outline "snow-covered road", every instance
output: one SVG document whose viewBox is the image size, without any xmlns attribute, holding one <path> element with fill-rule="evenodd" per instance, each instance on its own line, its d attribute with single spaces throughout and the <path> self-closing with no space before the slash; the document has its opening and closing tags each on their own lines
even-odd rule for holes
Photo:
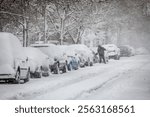
<svg viewBox="0 0 150 117">
<path fill-rule="evenodd" d="M 53 74 L 49 77 L 44 77 L 40 79 L 31 79 L 30 82 L 23 84 L 9 84 L 1 83 L 0 86 L 0 99 L 150 99 L 150 55 L 138 55 L 140 56 L 135 56 L 127 58 L 121 58 L 121 60 L 112 60 L 107 64 L 96 64 L 92 67 L 80 68 L 79 70 L 73 71 L 63 74 L 55 75 Z"/>
</svg>

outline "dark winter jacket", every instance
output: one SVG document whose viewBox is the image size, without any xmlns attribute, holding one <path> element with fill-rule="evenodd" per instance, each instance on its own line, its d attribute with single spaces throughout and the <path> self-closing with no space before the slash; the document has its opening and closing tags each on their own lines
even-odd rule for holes
<svg viewBox="0 0 150 117">
<path fill-rule="evenodd" d="M 97 51 L 99 55 L 104 55 L 104 51 L 106 50 L 104 47 L 100 46 L 99 45 Z"/>
</svg>

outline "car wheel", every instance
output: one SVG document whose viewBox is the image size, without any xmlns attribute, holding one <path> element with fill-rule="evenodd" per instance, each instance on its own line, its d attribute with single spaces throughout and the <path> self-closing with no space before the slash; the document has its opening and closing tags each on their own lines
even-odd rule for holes
<svg viewBox="0 0 150 117">
<path fill-rule="evenodd" d="M 16 84 L 20 84 L 20 73 L 21 72 L 17 71 L 15 77 L 15 82 Z"/>
<path fill-rule="evenodd" d="M 63 73 L 67 72 L 67 70 L 66 65 L 64 66 L 62 72 L 63 70 Z"/>
<path fill-rule="evenodd" d="M 114 60 L 118 60 L 118 55 L 115 55 L 114 58 Z"/>
</svg>

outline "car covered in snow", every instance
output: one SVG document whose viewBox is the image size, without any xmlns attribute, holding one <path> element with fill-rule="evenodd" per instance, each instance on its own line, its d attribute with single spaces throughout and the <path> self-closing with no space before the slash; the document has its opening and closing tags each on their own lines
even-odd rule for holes
<svg viewBox="0 0 150 117">
<path fill-rule="evenodd" d="M 68 56 L 68 60 L 67 58 L 68 62 L 67 60 L 67 66 L 69 71 L 73 70 L 77 70 L 79 67 L 79 62 L 77 58 L 73 56 Z"/>
<path fill-rule="evenodd" d="M 47 69 L 49 69 L 49 64 L 48 66 L 49 62 L 49 57 L 39 50 L 39 49 L 31 47 L 24 47 L 24 49 L 25 53 L 29 60 L 30 72 L 31 78 L 41 78 L 43 76 L 42 73 L 44 73 L 44 77 L 45 76 L 49 76 L 50 73 L 48 72 L 51 71 Z"/>
<path fill-rule="evenodd" d="M 120 56 L 123 57 L 128 57 L 136 55 L 135 54 L 135 50 L 132 46 L 128 45 L 121 45 L 120 47 L 119 45 L 120 51 Z"/>
<path fill-rule="evenodd" d="M 66 57 L 64 53 L 62 52 L 64 52 L 61 47 L 53 44 L 32 44 L 31 47 L 37 48 L 41 50 L 42 52 L 48 56 L 50 61 L 49 62 L 49 66 L 50 68 L 52 73 L 56 73 L 57 74 L 61 72 L 67 72 L 67 66 Z"/>
<path fill-rule="evenodd" d="M 64 55 L 65 59 L 67 63 L 67 67 L 69 71 L 73 70 L 77 70 L 79 67 L 80 61 L 79 57 L 77 53 L 74 52 L 76 51 L 72 51 L 71 52 L 70 47 L 69 45 L 59 45 L 60 50 L 61 50 Z"/>
<path fill-rule="evenodd" d="M 12 34 L 11 33 L 1 32 L 0 33 L 0 80 L 11 81 L 16 83 L 20 83 L 21 79 L 22 80 L 25 82 L 29 81 L 30 75 L 30 68 L 28 64 L 28 59 L 26 55 L 24 54 L 24 50 L 18 38 Z"/>
<path fill-rule="evenodd" d="M 80 67 L 91 66 L 93 66 L 93 54 L 91 50 L 90 51 L 90 47 L 89 49 L 86 45 L 80 44 L 72 44 L 74 45 L 69 45 L 68 48 L 69 51 L 73 52 L 78 55 L 79 59 Z"/>
<path fill-rule="evenodd" d="M 109 59 L 112 58 L 116 60 L 119 60 L 120 58 L 120 49 L 114 44 L 105 44 L 107 45 L 102 45 L 107 51 L 107 53 L 109 57 Z"/>
</svg>

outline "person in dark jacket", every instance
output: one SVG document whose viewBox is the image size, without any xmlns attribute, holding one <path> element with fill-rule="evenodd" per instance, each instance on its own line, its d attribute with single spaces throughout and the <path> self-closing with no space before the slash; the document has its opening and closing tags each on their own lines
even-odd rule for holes
<svg viewBox="0 0 150 117">
<path fill-rule="evenodd" d="M 106 65 L 105 56 L 105 51 L 106 49 L 100 45 L 98 45 L 98 49 L 97 50 L 99 56 L 99 60 L 100 64 L 102 61 L 103 59 L 103 61 Z"/>
</svg>

